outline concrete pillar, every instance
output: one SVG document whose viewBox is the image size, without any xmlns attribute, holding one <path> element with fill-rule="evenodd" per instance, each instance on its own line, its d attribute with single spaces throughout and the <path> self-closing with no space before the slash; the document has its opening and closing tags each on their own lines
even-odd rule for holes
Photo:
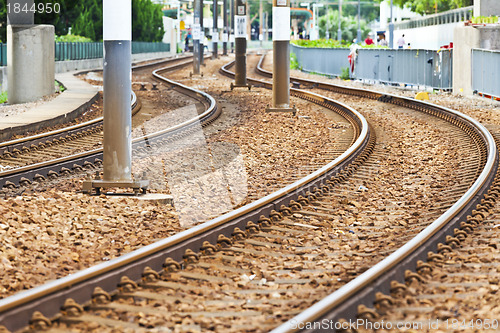
<svg viewBox="0 0 500 333">
<path fill-rule="evenodd" d="M 7 37 L 8 87 L 8 100 L 10 104 L 14 104 L 32 102 L 55 92 L 55 74 L 54 27 L 50 25 L 8 25 L 7 30 Z"/>
<path fill-rule="evenodd" d="M 473 48 L 480 48 L 480 32 L 478 29 L 468 26 L 459 26 L 454 29 L 453 69 L 453 93 L 467 96 L 471 96 L 473 94 L 472 85 L 472 65 L 471 61 L 472 57 L 471 54 Z"/>
<path fill-rule="evenodd" d="M 474 0 L 474 16 L 487 16 L 500 15 L 500 1 L 496 0 Z"/>
</svg>

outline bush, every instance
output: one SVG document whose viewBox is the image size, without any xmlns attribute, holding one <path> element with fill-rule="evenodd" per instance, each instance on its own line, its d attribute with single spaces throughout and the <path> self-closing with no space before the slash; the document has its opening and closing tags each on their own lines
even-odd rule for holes
<svg viewBox="0 0 500 333">
<path fill-rule="evenodd" d="M 91 42 L 93 41 L 89 38 L 83 36 L 73 35 L 65 35 L 61 36 L 56 36 L 56 42 Z"/>
<path fill-rule="evenodd" d="M 297 60 L 297 58 L 295 54 L 291 52 L 290 55 L 290 69 L 297 69 L 301 70 L 300 65 Z"/>
<path fill-rule="evenodd" d="M 298 46 L 316 48 L 349 48 L 353 43 L 348 43 L 344 41 L 340 42 L 336 40 L 328 39 L 329 40 L 321 39 L 316 40 L 295 40 L 291 42 Z M 363 48 L 387 48 L 386 46 L 372 45 L 359 45 Z"/>
<path fill-rule="evenodd" d="M 349 80 L 350 78 L 350 74 L 349 67 L 342 67 L 341 70 L 342 72 L 340 76 L 340 79 L 345 80 Z"/>
</svg>

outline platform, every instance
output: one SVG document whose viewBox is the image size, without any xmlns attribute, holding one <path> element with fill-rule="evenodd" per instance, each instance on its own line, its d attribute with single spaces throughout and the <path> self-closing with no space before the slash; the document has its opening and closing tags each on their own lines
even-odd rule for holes
<svg viewBox="0 0 500 333">
<path fill-rule="evenodd" d="M 74 72 L 56 74 L 56 80 L 60 82 L 65 86 L 66 90 L 50 101 L 44 103 L 17 115 L 0 118 L 0 141 L 9 140 L 14 134 L 23 134 L 29 131 L 35 131 L 42 128 L 59 124 L 71 121 L 84 112 L 98 97 L 98 89 L 74 76 Z"/>
</svg>

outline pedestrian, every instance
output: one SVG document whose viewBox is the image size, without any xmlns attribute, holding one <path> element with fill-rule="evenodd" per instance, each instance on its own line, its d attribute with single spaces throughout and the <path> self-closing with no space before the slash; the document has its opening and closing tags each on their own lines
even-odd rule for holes
<svg viewBox="0 0 500 333">
<path fill-rule="evenodd" d="M 189 31 L 186 35 L 185 40 L 185 51 L 188 52 L 189 50 L 189 40 L 191 36 L 191 34 Z"/>
<path fill-rule="evenodd" d="M 399 38 L 397 42 L 398 46 L 399 49 L 403 49 L 403 48 L 405 44 L 405 38 L 404 40 L 405 35 L 403 34 L 401 38 Z"/>
<path fill-rule="evenodd" d="M 382 46 L 388 46 L 388 43 L 385 37 L 385 34 L 381 34 L 380 37 L 379 45 Z"/>
<path fill-rule="evenodd" d="M 370 32 L 365 40 L 365 44 L 368 45 L 373 45 L 374 43 L 373 39 L 371 37 L 372 33 Z"/>
</svg>

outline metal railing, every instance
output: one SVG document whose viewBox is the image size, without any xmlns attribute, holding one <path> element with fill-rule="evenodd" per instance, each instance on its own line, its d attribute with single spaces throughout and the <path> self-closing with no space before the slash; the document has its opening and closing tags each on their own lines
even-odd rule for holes
<svg viewBox="0 0 500 333">
<path fill-rule="evenodd" d="M 4 43 L 0 43 L 0 66 L 6 66 L 7 64 L 7 45 Z"/>
<path fill-rule="evenodd" d="M 103 57 L 103 42 L 55 42 L 55 60 L 58 61 L 73 60 L 94 59 Z M 170 44 L 162 43 L 138 42 L 132 41 L 132 54 L 159 52 L 170 52 Z M 7 44 L 3 43 L 0 43 L 0 66 L 7 66 Z"/>
<path fill-rule="evenodd" d="M 394 26 L 395 30 L 409 29 L 442 24 L 456 23 L 468 20 L 472 18 L 473 6 L 470 6 L 461 8 L 440 13 L 436 14 L 429 15 L 400 22 L 395 23 Z"/>
<path fill-rule="evenodd" d="M 413 49 L 359 49 L 353 77 L 357 79 L 368 80 L 372 80 L 378 82 L 392 84 L 396 83 L 409 85 L 430 87 L 434 89 L 452 90 L 452 50 L 447 50 L 441 51 Z"/>
<path fill-rule="evenodd" d="M 452 50 L 446 50 L 437 51 L 433 50 L 407 49 L 359 49 L 356 59 L 354 73 L 351 73 L 351 78 L 390 84 L 401 84 L 430 87 L 434 89 L 452 90 Z M 343 70 L 349 67 L 348 56 L 350 52 L 349 49 L 310 48 L 300 47 L 292 44 L 291 51 L 296 55 L 298 63 L 302 70 L 327 75 L 340 76 Z"/>
<path fill-rule="evenodd" d="M 290 43 L 291 47 L 291 52 L 295 54 L 298 62 L 302 70 L 326 75 L 339 76 L 342 74 L 343 69 L 349 68 L 349 64 L 348 57 L 350 50 L 346 48 L 338 48 L 334 49 L 328 48 L 311 48 L 301 47 Z"/>
<path fill-rule="evenodd" d="M 95 42 L 55 42 L 55 61 L 73 60 L 94 59 L 103 57 L 103 43 Z"/>
<path fill-rule="evenodd" d="M 476 92 L 485 96 L 493 98 L 500 98 L 500 51 L 480 49 L 472 49 L 472 89 Z"/>
</svg>

